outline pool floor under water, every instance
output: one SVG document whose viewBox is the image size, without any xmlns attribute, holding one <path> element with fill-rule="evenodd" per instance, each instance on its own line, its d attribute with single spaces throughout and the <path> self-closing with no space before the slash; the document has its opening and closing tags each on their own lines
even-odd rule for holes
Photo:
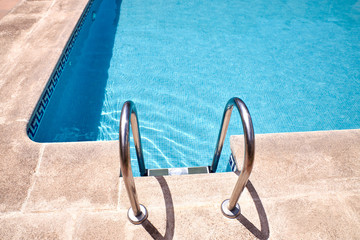
<svg viewBox="0 0 360 240">
<path fill-rule="evenodd" d="M 39 142 L 88 141 L 118 140 L 120 111 L 125 101 L 132 100 L 137 108 L 144 155 L 147 168 L 159 168 L 210 165 L 214 151 L 223 111 L 226 103 L 231 97 L 239 97 L 247 104 L 254 123 L 255 133 L 310 131 L 360 128 L 360 4 L 355 1 L 257 1 L 174 1 L 145 1 L 95 0 L 100 6 L 93 9 L 78 37 L 34 139 Z M 230 151 L 228 141 L 229 135 L 242 134 L 240 118 L 234 110 L 218 171 L 225 171 Z M 135 149 L 131 143 L 132 159 L 136 164 Z"/>
</svg>

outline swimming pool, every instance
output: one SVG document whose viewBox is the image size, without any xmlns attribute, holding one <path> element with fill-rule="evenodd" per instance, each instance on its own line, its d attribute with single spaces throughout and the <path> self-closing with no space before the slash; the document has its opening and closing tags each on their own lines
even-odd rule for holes
<svg viewBox="0 0 360 240">
<path fill-rule="evenodd" d="M 40 100 L 37 110 L 29 123 L 28 133 L 33 140 L 41 142 L 88 141 L 116 140 L 118 136 L 119 118 L 122 105 L 126 100 L 132 100 L 136 105 L 139 117 L 145 161 L 148 168 L 156 168 L 209 165 L 212 159 L 223 110 L 228 99 L 235 96 L 242 98 L 247 105 L 253 118 L 255 133 L 293 132 L 359 128 L 360 115 L 360 5 L 354 1 L 328 1 L 320 3 L 316 1 L 187 1 L 144 1 L 96 0 L 90 2 L 74 37 L 69 43 L 51 79 L 56 78 L 56 87 L 49 85 L 45 91 L 52 92 Z M 241 133 L 240 120 L 237 114 L 233 114 L 228 135 Z M 225 144 L 218 171 L 224 171 L 230 150 Z"/>
</svg>

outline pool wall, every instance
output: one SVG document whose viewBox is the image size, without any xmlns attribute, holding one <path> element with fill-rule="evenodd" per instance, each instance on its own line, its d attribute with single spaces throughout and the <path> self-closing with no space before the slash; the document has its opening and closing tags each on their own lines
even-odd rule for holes
<svg viewBox="0 0 360 240">
<path fill-rule="evenodd" d="M 47 107 L 51 99 L 53 92 L 54 92 L 61 75 L 68 61 L 70 55 L 78 36 L 84 25 L 88 25 L 91 24 L 91 18 L 87 18 L 88 14 L 95 14 L 94 12 L 97 7 L 102 1 L 95 1 L 97 6 L 93 6 L 94 0 L 90 0 L 86 6 L 71 35 L 61 55 L 57 64 L 41 96 L 27 127 L 27 133 L 30 138 L 34 140 L 38 129 Z"/>
<path fill-rule="evenodd" d="M 247 188 L 240 199 L 242 214 L 238 219 L 232 220 L 222 217 L 219 203 L 230 195 L 237 178 L 235 173 L 203 174 L 196 175 L 135 178 L 140 201 L 149 209 L 149 221 L 139 226 L 132 225 L 127 219 L 126 214 L 129 204 L 123 182 L 119 175 L 119 163 L 118 142 L 38 143 L 31 141 L 27 135 L 27 124 L 38 101 L 86 5 L 86 0 L 72 1 L 68 0 L 23 1 L 0 21 L 0 134 L 0 239 L 120 239 L 151 239 L 163 237 L 167 239 L 232 239 L 240 237 L 246 239 L 359 239 L 360 211 L 358 204 L 360 200 L 360 130 L 354 130 L 256 135 L 255 165 Z M 231 138 L 231 147 L 240 165 L 242 157 L 242 136 Z"/>
</svg>

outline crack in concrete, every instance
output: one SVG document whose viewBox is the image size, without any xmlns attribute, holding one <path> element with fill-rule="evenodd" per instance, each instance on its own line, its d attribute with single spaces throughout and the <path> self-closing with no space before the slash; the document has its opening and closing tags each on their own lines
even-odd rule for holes
<svg viewBox="0 0 360 240">
<path fill-rule="evenodd" d="M 23 204 L 22 205 L 20 212 L 24 213 L 28 202 L 35 185 L 37 176 L 39 175 L 40 168 L 42 161 L 43 155 L 46 145 L 47 144 L 42 144 L 40 149 L 39 156 L 39 157 L 36 168 L 31 180 L 31 185 L 29 189 L 28 190 L 27 195 L 25 199 Z"/>
</svg>

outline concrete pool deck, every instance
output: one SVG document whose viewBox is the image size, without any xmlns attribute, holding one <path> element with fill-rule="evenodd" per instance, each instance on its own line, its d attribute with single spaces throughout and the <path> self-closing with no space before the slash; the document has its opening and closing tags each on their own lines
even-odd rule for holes
<svg viewBox="0 0 360 240">
<path fill-rule="evenodd" d="M 20 1 L 21 0 L 0 0 L 0 19 L 10 12 Z"/>
<path fill-rule="evenodd" d="M 254 168 L 248 185 L 239 201 L 243 214 L 236 220 L 224 218 L 220 210 L 220 203 L 230 195 L 237 177 L 235 173 L 228 173 L 136 178 L 135 180 L 140 202 L 146 206 L 149 212 L 149 219 L 141 225 L 135 226 L 128 221 L 126 214 L 129 204 L 123 182 L 119 175 L 118 142 L 36 143 L 30 140 L 26 134 L 26 125 L 68 39 L 88 0 L 71 1 L 67 0 L 44 0 L 40 1 L 22 1 L 11 11 L 0 20 L 0 168 L 0 239 L 268 239 L 360 239 L 360 130 L 353 130 L 256 135 L 256 151 Z M 236 159 L 242 161 L 242 136 L 232 136 L 231 147 Z"/>
</svg>

